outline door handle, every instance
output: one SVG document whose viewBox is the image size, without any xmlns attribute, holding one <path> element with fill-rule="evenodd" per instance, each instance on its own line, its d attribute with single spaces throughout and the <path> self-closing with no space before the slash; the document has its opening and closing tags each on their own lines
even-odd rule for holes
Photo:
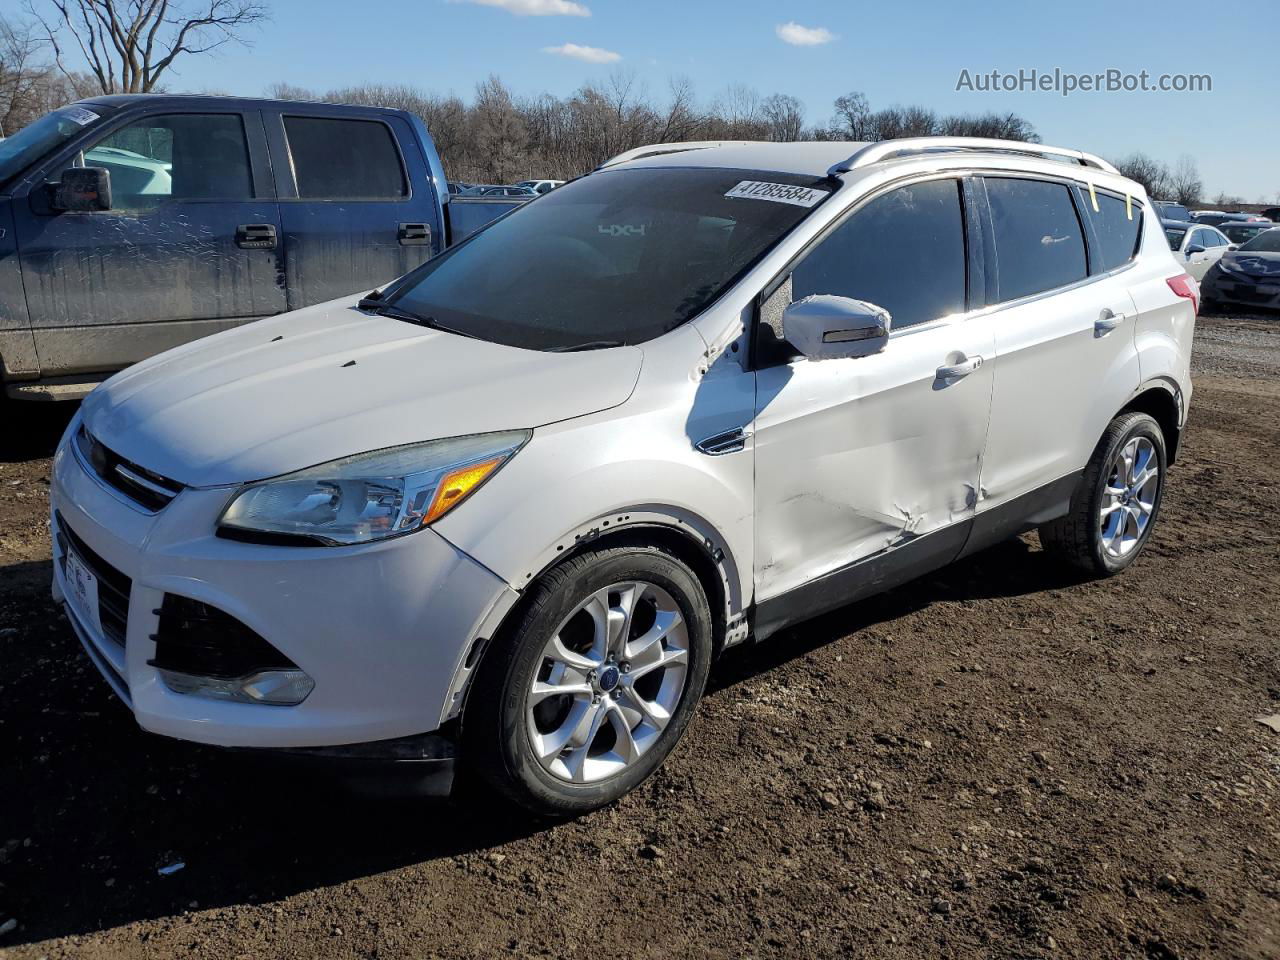
<svg viewBox="0 0 1280 960">
<path fill-rule="evenodd" d="M 238 247 L 246 249 L 273 249 L 277 244 L 277 235 L 274 224 L 256 223 L 238 225 L 235 234 L 235 242 Z"/>
<path fill-rule="evenodd" d="M 1105 336 L 1118 327 L 1124 321 L 1124 316 L 1116 314 L 1108 308 L 1104 309 L 1094 324 L 1095 336 L 1100 337 Z"/>
<path fill-rule="evenodd" d="M 955 381 L 971 374 L 980 368 L 983 363 L 983 356 L 973 356 L 957 363 L 938 367 L 936 371 L 937 379 L 948 382 Z"/>
<path fill-rule="evenodd" d="M 429 245 L 431 241 L 430 225 L 426 223 L 403 222 L 398 224 L 397 238 L 400 245 Z"/>
</svg>

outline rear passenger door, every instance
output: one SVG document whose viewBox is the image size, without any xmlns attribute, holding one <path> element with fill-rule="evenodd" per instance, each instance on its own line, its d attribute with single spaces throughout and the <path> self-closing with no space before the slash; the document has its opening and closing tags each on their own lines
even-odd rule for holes
<svg viewBox="0 0 1280 960">
<path fill-rule="evenodd" d="M 374 113 L 367 116 L 310 114 L 302 106 L 296 111 L 267 112 L 267 125 L 280 198 L 288 304 L 290 310 L 371 289 L 396 278 L 428 259 L 441 240 L 434 229 L 436 200 L 425 176 L 411 177 L 422 169 L 422 157 L 407 157 L 400 147 L 417 143 L 407 122 L 400 117 Z"/>
<path fill-rule="evenodd" d="M 1127 287 L 1141 232 L 1141 205 L 1102 190 L 1089 194 L 1070 181 L 1004 176 L 984 178 L 989 213 L 984 230 L 988 270 L 987 299 L 992 303 L 996 346 L 992 412 L 972 549 L 1012 530 L 999 529 L 998 508 L 1009 507 L 1004 516 L 1015 521 L 1033 519 L 1040 510 L 1052 513 L 1068 501 L 1075 482 L 1110 419 L 1123 407 L 1140 383 L 1135 341 L 1135 305 Z"/>
</svg>

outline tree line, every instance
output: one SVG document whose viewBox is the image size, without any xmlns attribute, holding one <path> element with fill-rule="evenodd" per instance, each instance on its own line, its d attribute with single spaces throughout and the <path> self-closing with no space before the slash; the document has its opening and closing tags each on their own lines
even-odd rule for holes
<svg viewBox="0 0 1280 960">
<path fill-rule="evenodd" d="M 706 103 L 700 103 L 688 78 L 672 78 L 661 97 L 654 97 L 632 72 L 617 71 L 604 80 L 587 83 L 568 96 L 515 94 L 497 75 L 480 82 L 469 104 L 455 93 L 441 94 L 406 85 L 371 84 L 320 91 L 277 82 L 265 91 L 273 98 L 312 100 L 397 107 L 420 116 L 430 130 L 450 178 L 469 182 L 506 183 L 532 178 L 566 179 L 581 175 L 618 153 L 644 144 L 694 140 L 880 140 L 911 136 L 960 135 L 1039 141 L 1031 122 L 1014 114 L 942 115 L 920 105 L 872 110 L 864 94 L 853 92 L 835 98 L 832 117 L 816 124 L 808 122 L 804 105 L 796 97 L 782 93 L 764 94 L 744 84 L 732 85 Z"/>
</svg>

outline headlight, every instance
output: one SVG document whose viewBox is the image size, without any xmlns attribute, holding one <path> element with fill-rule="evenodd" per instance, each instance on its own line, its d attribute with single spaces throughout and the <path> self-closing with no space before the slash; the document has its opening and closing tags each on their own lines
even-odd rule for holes
<svg viewBox="0 0 1280 960">
<path fill-rule="evenodd" d="M 301 538 L 332 546 L 363 543 L 411 532 L 437 520 L 473 492 L 519 450 L 532 434 L 528 431 L 511 431 L 460 437 L 390 448 L 344 458 L 249 486 L 240 491 L 224 511 L 219 521 L 220 532 Z"/>
</svg>

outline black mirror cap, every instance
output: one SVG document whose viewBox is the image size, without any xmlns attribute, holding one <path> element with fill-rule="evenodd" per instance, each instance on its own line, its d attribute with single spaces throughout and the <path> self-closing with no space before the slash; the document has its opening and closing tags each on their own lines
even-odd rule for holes
<svg viewBox="0 0 1280 960">
<path fill-rule="evenodd" d="M 110 172 L 104 167 L 74 167 L 64 171 L 60 182 L 55 185 L 53 205 L 56 210 L 72 212 L 89 212 L 110 210 L 112 205 Z"/>
<path fill-rule="evenodd" d="M 1192 244 L 1186 248 L 1185 252 L 1187 256 L 1205 252 L 1205 247 L 1196 244 Z"/>
</svg>

